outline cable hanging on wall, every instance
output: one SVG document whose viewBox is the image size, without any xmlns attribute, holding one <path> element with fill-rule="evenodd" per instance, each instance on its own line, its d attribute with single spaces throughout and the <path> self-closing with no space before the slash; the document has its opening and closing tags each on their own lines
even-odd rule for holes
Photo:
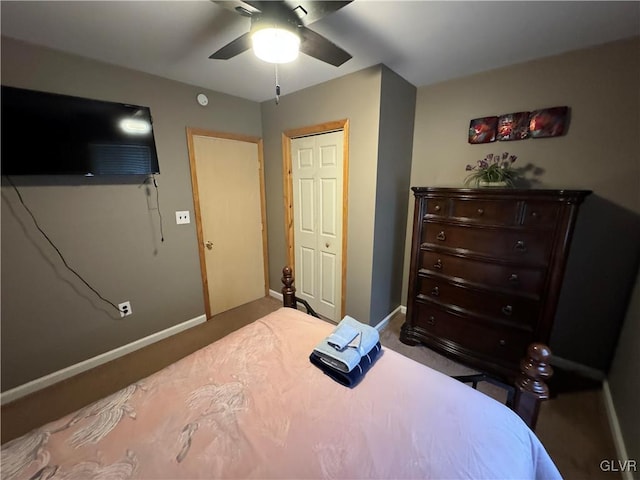
<svg viewBox="0 0 640 480">
<path fill-rule="evenodd" d="M 156 204 L 159 220 L 159 225 L 161 240 L 161 242 L 164 242 L 163 224 L 163 220 L 160 208 L 159 199 L 159 189 L 158 185 L 157 180 L 154 174 L 144 179 L 141 185 L 145 185 L 149 180 L 152 180 L 153 185 L 156 191 Z"/>
<path fill-rule="evenodd" d="M 275 97 L 275 101 L 276 105 L 279 105 L 280 97 L 280 89 L 278 73 L 278 65 L 279 64 L 275 63 L 275 92 L 276 96 Z"/>
<path fill-rule="evenodd" d="M 60 258 L 64 266 L 72 273 L 103 301 L 112 306 L 120 314 L 120 308 L 114 303 L 104 297 L 92 286 L 73 268 L 68 264 L 65 258 L 59 249 L 41 227 L 38 222 L 35 216 L 25 202 L 19 190 L 12 180 L 8 175 L 5 175 L 8 181 L 15 191 L 21 204 L 30 216 L 35 226 L 55 251 Z"/>
</svg>

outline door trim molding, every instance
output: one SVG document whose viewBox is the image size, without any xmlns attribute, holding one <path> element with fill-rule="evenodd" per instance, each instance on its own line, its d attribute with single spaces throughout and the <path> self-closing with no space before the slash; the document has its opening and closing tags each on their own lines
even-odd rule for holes
<svg viewBox="0 0 640 480">
<path fill-rule="evenodd" d="M 211 318 L 210 302 L 204 248 L 204 238 L 202 226 L 198 184 L 196 175 L 195 158 L 194 136 L 201 136 L 233 140 L 256 144 L 258 149 L 258 156 L 260 191 L 261 216 L 262 224 L 262 238 L 264 273 L 265 297 L 269 292 L 268 255 L 266 212 L 266 201 L 263 152 L 263 138 L 253 136 L 208 130 L 191 127 L 186 127 L 186 133 L 187 137 L 190 172 L 198 243 L 198 248 L 205 306 L 205 313 L 207 320 Z"/>
<path fill-rule="evenodd" d="M 349 142 L 349 119 L 343 119 L 309 126 L 286 130 L 282 132 L 283 191 L 285 227 L 286 251 L 287 264 L 295 271 L 294 232 L 292 167 L 291 148 L 291 140 L 295 138 L 338 131 L 343 131 L 343 184 L 342 213 L 342 232 L 341 299 L 341 318 L 345 316 L 346 293 L 347 251 L 348 198 Z"/>
</svg>

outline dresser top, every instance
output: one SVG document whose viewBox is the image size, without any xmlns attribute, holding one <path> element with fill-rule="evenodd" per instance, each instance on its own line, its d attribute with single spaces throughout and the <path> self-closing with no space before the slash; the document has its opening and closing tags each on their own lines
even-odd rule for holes
<svg viewBox="0 0 640 480">
<path fill-rule="evenodd" d="M 563 201 L 580 202 L 593 191 L 589 190 L 561 189 L 522 189 L 505 187 L 465 188 L 439 187 L 410 187 L 416 196 L 442 196 L 462 198 L 482 197 L 507 198 L 527 198 L 550 199 Z"/>
</svg>

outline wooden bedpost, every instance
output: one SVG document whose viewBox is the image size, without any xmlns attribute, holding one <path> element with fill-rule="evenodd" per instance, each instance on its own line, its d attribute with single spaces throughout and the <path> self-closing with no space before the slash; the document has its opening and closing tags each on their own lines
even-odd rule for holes
<svg viewBox="0 0 640 480">
<path fill-rule="evenodd" d="M 296 290 L 293 284 L 293 275 L 292 270 L 289 266 L 285 266 L 282 271 L 283 275 L 282 279 L 283 286 L 281 291 L 283 296 L 283 306 L 296 309 L 297 307 L 295 295 Z"/>
<path fill-rule="evenodd" d="M 516 378 L 515 385 L 516 389 L 513 408 L 516 413 L 523 419 L 532 430 L 535 430 L 538 415 L 541 402 L 549 398 L 549 389 L 545 381 L 549 379 L 553 374 L 553 370 L 548 361 L 551 356 L 551 352 L 548 346 L 541 343 L 532 343 L 528 348 L 526 357 L 521 360 L 520 364 L 521 374 Z"/>
</svg>

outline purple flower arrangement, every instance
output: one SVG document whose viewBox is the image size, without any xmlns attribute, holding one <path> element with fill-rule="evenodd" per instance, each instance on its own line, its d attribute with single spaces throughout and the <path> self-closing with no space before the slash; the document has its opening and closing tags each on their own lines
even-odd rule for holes
<svg viewBox="0 0 640 480">
<path fill-rule="evenodd" d="M 482 183 L 504 182 L 507 186 L 514 187 L 514 181 L 518 176 L 518 172 L 512 168 L 512 164 L 516 161 L 517 155 L 511 155 L 507 152 L 500 154 L 488 154 L 484 159 L 476 161 L 476 165 L 466 165 L 466 171 L 470 172 L 464 183 L 468 185 L 474 182 L 477 187 Z"/>
</svg>

